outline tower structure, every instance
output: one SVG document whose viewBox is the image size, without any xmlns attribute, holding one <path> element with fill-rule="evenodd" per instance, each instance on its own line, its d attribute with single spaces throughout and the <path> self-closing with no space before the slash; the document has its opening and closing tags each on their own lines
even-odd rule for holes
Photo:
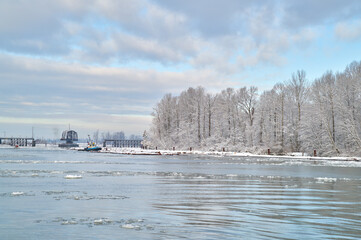
<svg viewBox="0 0 361 240">
<path fill-rule="evenodd" d="M 62 136 L 60 140 L 65 141 L 65 143 L 63 143 L 59 144 L 59 147 L 69 148 L 72 147 L 78 147 L 79 145 L 75 143 L 74 142 L 74 141 L 78 141 L 78 135 L 76 131 L 68 129 L 70 130 L 67 130 L 63 131 Z"/>
</svg>

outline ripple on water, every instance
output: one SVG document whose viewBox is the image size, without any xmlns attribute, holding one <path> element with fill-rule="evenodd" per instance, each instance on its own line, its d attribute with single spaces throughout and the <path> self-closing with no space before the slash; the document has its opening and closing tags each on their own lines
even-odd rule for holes
<svg viewBox="0 0 361 240">
<path fill-rule="evenodd" d="M 172 216 L 176 216 L 185 219 L 185 223 L 194 226 L 199 226 L 205 229 L 212 229 L 227 225 L 228 230 L 243 228 L 250 230 L 249 236 L 258 236 L 262 235 L 273 238 L 286 238 L 292 234 L 286 231 L 276 231 L 281 225 L 293 228 L 300 225 L 330 233 L 321 236 L 331 236 L 332 233 L 345 231 L 347 225 L 347 232 L 351 232 L 353 237 L 359 232 L 359 224 L 354 222 L 354 217 L 360 217 L 359 213 L 353 216 L 353 211 L 361 207 L 359 200 L 354 197 L 349 196 L 344 192 L 359 191 L 360 179 L 320 177 L 312 178 L 273 176 L 245 176 L 233 174 L 217 175 L 210 175 L 204 174 L 204 179 L 200 179 L 198 174 L 187 174 L 184 179 L 175 178 L 163 178 L 159 180 L 159 184 L 163 184 L 158 194 L 163 196 L 152 206 L 160 211 Z M 344 221 L 343 226 L 336 230 L 334 221 Z M 259 225 L 260 221 L 264 224 Z"/>
</svg>

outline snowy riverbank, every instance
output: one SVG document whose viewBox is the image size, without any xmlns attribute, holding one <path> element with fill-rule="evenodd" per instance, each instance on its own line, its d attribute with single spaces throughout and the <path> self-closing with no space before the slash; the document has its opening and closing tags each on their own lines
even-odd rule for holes
<svg viewBox="0 0 361 240">
<path fill-rule="evenodd" d="M 210 156 L 233 157 L 244 157 L 273 158 L 287 158 L 315 160 L 319 160 L 342 161 L 361 161 L 361 157 L 323 157 L 303 156 L 302 153 L 290 153 L 286 155 L 263 155 L 255 154 L 244 152 L 233 152 L 211 151 L 201 151 L 195 150 L 191 151 L 163 150 L 149 150 L 138 148 L 111 148 L 103 148 L 99 153 L 123 154 L 130 155 L 199 155 Z"/>
<path fill-rule="evenodd" d="M 99 153 L 121 154 L 130 155 L 193 155 L 208 156 L 231 157 L 246 157 L 269 158 L 284 158 L 291 159 L 318 160 L 341 161 L 348 161 L 361 162 L 361 157 L 323 157 L 303 156 L 302 153 L 291 153 L 284 155 L 270 155 L 254 154 L 246 152 L 208 151 L 203 151 L 195 150 L 191 151 L 175 150 L 149 150 L 138 148 L 119 148 L 107 147 L 102 149 Z M 59 150 L 57 149 L 67 150 L 58 147 L 57 145 L 50 145 L 52 144 L 45 145 L 40 144 L 35 147 L 36 149 Z M 13 146 L 5 145 L 0 145 L 0 148 L 14 148 Z M 73 148 L 70 150 L 83 150 L 83 147 L 79 147 L 77 148 Z M 34 148 L 32 147 L 18 147 L 21 148 Z"/>
</svg>

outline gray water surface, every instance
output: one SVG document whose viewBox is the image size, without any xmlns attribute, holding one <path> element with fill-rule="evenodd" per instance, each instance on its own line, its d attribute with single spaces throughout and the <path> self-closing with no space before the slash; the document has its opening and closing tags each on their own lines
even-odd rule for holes
<svg viewBox="0 0 361 240">
<path fill-rule="evenodd" d="M 337 161 L 314 161 L 308 160 L 246 157 L 170 156 L 135 156 L 93 153 L 41 148 L 0 148 L 0 239 L 361 239 L 361 163 Z"/>
</svg>

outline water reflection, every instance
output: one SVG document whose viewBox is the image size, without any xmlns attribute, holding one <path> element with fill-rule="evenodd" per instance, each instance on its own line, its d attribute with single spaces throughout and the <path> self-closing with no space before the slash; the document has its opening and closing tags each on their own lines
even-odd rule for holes
<svg viewBox="0 0 361 240">
<path fill-rule="evenodd" d="M 300 237 L 323 238 L 334 238 L 341 237 L 358 238 L 361 234 L 359 219 L 361 219 L 360 213 L 361 205 L 357 196 L 360 196 L 359 180 L 339 180 L 324 178 L 302 178 L 280 177 L 234 176 L 224 180 L 225 176 L 201 178 L 197 175 L 188 175 L 183 178 L 158 178 L 159 186 L 157 196 L 162 196 L 152 206 L 158 210 L 170 215 L 181 217 L 186 225 L 199 226 L 208 231 L 226 229 L 228 234 L 258 238 L 296 239 Z"/>
</svg>

